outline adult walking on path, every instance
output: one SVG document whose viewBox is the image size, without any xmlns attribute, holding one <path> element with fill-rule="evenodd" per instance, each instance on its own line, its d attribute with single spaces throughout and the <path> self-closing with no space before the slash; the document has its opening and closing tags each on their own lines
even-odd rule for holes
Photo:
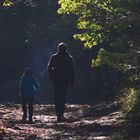
<svg viewBox="0 0 140 140">
<path fill-rule="evenodd" d="M 60 122 L 64 120 L 64 116 L 65 102 L 65 95 L 68 87 L 70 86 L 72 87 L 74 83 L 74 76 L 75 78 L 74 70 L 73 57 L 68 53 L 67 49 L 67 45 L 64 43 L 59 43 L 58 46 L 57 53 L 52 55 L 48 64 L 48 71 L 50 76 L 53 81 L 54 85 L 55 97 L 55 109 L 57 117 L 57 121 Z"/>
</svg>

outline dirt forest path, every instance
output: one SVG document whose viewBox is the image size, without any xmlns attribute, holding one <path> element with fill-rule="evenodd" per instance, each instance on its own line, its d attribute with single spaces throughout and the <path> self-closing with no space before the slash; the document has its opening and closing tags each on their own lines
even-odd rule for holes
<svg viewBox="0 0 140 140">
<path fill-rule="evenodd" d="M 20 105 L 16 104 L 0 104 L 0 140 L 108 140 L 112 139 L 112 137 L 118 133 L 120 129 L 122 121 L 119 117 L 120 112 L 118 111 L 116 106 L 112 103 L 101 103 L 103 104 L 93 105 L 85 105 L 67 104 L 66 109 L 65 117 L 69 119 L 65 122 L 59 123 L 56 122 L 56 117 L 54 111 L 54 105 L 35 105 L 34 122 L 34 124 L 22 123 L 20 121 L 22 115 L 21 113 L 21 109 Z"/>
</svg>

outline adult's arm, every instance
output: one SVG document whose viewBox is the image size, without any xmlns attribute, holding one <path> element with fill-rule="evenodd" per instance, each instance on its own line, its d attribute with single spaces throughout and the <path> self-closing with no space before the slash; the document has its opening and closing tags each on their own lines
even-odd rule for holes
<svg viewBox="0 0 140 140">
<path fill-rule="evenodd" d="M 75 75 L 74 63 L 72 55 L 70 58 L 70 68 L 69 66 L 70 72 L 70 85 L 73 86 L 74 85 Z"/>
<path fill-rule="evenodd" d="M 51 79 L 53 78 L 53 74 L 54 66 L 54 59 L 52 55 L 50 59 L 51 60 L 49 60 L 47 68 L 48 68 L 48 72 Z"/>
</svg>

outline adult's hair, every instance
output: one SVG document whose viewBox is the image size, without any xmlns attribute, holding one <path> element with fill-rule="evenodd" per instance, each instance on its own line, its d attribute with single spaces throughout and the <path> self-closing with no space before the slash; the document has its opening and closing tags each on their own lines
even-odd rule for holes
<svg viewBox="0 0 140 140">
<path fill-rule="evenodd" d="M 58 51 L 61 53 L 66 53 L 67 51 L 67 45 L 64 43 L 62 42 L 58 44 Z"/>
</svg>

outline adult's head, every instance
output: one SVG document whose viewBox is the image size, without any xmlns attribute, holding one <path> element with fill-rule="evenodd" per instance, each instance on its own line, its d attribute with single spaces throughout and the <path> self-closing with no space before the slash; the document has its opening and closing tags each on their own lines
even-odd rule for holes
<svg viewBox="0 0 140 140">
<path fill-rule="evenodd" d="M 24 75 L 32 75 L 33 73 L 31 68 L 29 67 L 28 67 L 24 69 Z"/>
<path fill-rule="evenodd" d="M 63 54 L 64 52 L 64 55 L 67 51 L 67 45 L 64 43 L 59 43 L 58 46 L 58 52 Z"/>
</svg>

